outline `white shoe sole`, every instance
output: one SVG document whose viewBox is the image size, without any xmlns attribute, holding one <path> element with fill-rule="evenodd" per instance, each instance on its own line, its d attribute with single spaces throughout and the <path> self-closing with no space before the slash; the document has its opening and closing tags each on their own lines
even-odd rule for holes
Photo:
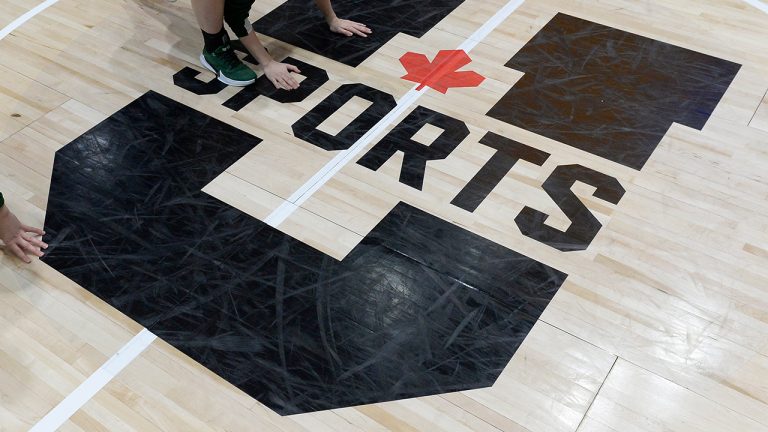
<svg viewBox="0 0 768 432">
<path fill-rule="evenodd" d="M 246 81 L 240 81 L 228 78 L 222 73 L 217 72 L 208 62 L 202 53 L 199 58 L 202 65 L 207 69 L 213 73 L 217 75 L 217 79 L 223 83 L 231 86 L 244 87 L 254 83 L 255 79 L 250 80 Z"/>
</svg>

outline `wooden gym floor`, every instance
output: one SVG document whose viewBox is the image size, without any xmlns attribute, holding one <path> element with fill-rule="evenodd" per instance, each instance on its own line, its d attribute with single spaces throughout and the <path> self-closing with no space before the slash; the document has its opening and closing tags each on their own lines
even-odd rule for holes
<svg viewBox="0 0 768 432">
<path fill-rule="evenodd" d="M 768 6 L 756 0 L 598 1 L 504 0 L 336 1 L 338 12 L 369 23 L 376 34 L 369 40 L 342 40 L 326 32 L 307 0 L 257 1 L 251 17 L 273 56 L 301 66 L 304 86 L 292 94 L 273 91 L 262 81 L 247 89 L 225 88 L 197 63 L 202 42 L 188 0 L 59 0 L 0 39 L 0 190 L 22 221 L 47 228 L 51 248 L 44 259 L 27 266 L 6 254 L 0 257 L 0 431 L 511 431 L 515 432 L 768 431 L 768 49 Z M 0 3 L 0 29 L 36 7 L 21 0 Z"/>
</svg>

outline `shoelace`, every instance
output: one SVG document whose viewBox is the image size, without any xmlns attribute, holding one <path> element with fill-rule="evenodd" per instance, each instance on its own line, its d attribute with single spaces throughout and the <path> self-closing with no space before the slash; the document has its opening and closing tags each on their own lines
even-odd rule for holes
<svg viewBox="0 0 768 432">
<path fill-rule="evenodd" d="M 241 62 L 230 45 L 226 45 L 218 49 L 218 57 L 226 63 L 229 68 L 234 68 L 240 65 Z"/>
</svg>

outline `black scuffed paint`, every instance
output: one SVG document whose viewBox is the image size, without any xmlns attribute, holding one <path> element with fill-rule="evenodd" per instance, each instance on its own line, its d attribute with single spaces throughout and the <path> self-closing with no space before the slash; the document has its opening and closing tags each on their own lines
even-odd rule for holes
<svg viewBox="0 0 768 432">
<path fill-rule="evenodd" d="M 218 94 L 228 86 L 214 77 L 208 81 L 203 81 L 197 78 L 201 72 L 190 67 L 184 67 L 184 68 L 175 74 L 174 73 L 173 80 L 175 85 L 193 93 L 197 95 L 207 95 Z"/>
<path fill-rule="evenodd" d="M 618 204 L 626 191 L 617 180 L 610 176 L 579 165 L 558 166 L 544 183 L 543 188 L 552 199 L 571 221 L 569 228 L 564 232 L 544 224 L 549 215 L 526 206 L 514 220 L 523 234 L 559 250 L 564 251 L 586 250 L 603 226 L 571 189 L 577 180 L 597 188 L 592 195 L 613 204 Z"/>
<path fill-rule="evenodd" d="M 480 143 L 498 150 L 483 167 L 450 203 L 470 212 L 474 212 L 493 190 L 503 179 L 520 159 L 533 163 L 540 166 L 549 158 L 549 154 L 516 141 L 491 132 L 489 132 L 481 139 Z"/>
<path fill-rule="evenodd" d="M 332 33 L 322 15 L 317 9 L 314 0 L 288 0 L 253 24 L 256 31 L 287 43 L 354 67 L 359 65 L 399 33 L 403 33 L 419 39 L 463 3 L 463 0 L 334 0 L 333 6 L 337 16 L 367 24 L 374 32 L 367 37 L 349 37 Z"/>
<path fill-rule="evenodd" d="M 261 142 L 256 138 L 151 91 L 59 151 L 56 155 L 46 220 L 47 240 L 51 244 L 44 261 L 135 320 L 183 352 L 283 415 L 489 386 L 495 381 L 567 275 L 403 203 L 396 206 L 344 260 L 338 261 L 204 193 L 200 189 Z"/>
<path fill-rule="evenodd" d="M 261 95 L 282 103 L 294 103 L 303 101 L 329 80 L 327 72 L 322 69 L 304 62 L 288 57 L 282 61 L 297 66 L 305 78 L 298 89 L 289 91 L 276 88 L 266 76 L 262 75 L 252 84 L 242 88 L 233 96 L 222 104 L 223 106 L 238 112 Z M 206 82 L 196 78 L 201 73 L 191 67 L 185 67 L 173 76 L 174 84 L 197 95 L 206 95 L 217 94 L 229 86 L 213 78 Z"/>
<path fill-rule="evenodd" d="M 538 318 L 564 281 L 566 274 L 462 229 L 419 210 L 401 203 L 365 238 L 378 241 L 383 245 L 465 284 L 487 294 L 517 311 Z"/>
<path fill-rule="evenodd" d="M 404 155 L 400 176 L 400 182 L 419 190 L 423 187 L 426 165 L 427 161 L 442 160 L 449 156 L 469 134 L 469 130 L 464 122 L 422 106 L 417 106 L 409 115 L 360 159 L 357 163 L 375 172 L 400 150 Z M 427 124 L 443 129 L 441 133 L 428 147 L 412 139 Z"/>
<path fill-rule="evenodd" d="M 559 13 L 505 65 L 526 73 L 503 98 L 488 112 L 489 116 L 635 169 L 642 168 L 674 121 L 701 130 L 706 123 L 740 68 L 738 64 L 567 15 Z"/>
<path fill-rule="evenodd" d="M 264 75 L 260 76 L 255 83 L 242 89 L 222 105 L 235 111 L 239 111 L 258 97 L 262 95 L 281 103 L 295 103 L 303 101 L 328 81 L 329 77 L 325 70 L 293 58 L 287 57 L 283 62 L 298 67 L 305 78 L 298 89 L 288 91 L 276 88 L 272 82 Z"/>
<path fill-rule="evenodd" d="M 307 113 L 292 126 L 293 132 L 296 137 L 328 151 L 343 150 L 348 149 L 391 111 L 396 107 L 397 103 L 392 95 L 359 83 L 342 85 L 319 104 Z M 334 136 L 317 129 L 321 124 L 335 113 L 354 97 L 361 98 L 372 103 L 367 108 L 349 124 Z"/>
</svg>

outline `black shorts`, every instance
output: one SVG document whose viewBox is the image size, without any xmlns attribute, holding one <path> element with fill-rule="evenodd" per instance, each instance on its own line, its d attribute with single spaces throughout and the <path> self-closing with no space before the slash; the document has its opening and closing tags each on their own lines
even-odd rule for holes
<svg viewBox="0 0 768 432">
<path fill-rule="evenodd" d="M 255 3 L 255 0 L 225 0 L 225 6 L 224 17 L 227 24 L 239 39 L 246 36 L 252 31 L 252 26 L 249 20 L 249 16 L 252 5 Z"/>
</svg>

